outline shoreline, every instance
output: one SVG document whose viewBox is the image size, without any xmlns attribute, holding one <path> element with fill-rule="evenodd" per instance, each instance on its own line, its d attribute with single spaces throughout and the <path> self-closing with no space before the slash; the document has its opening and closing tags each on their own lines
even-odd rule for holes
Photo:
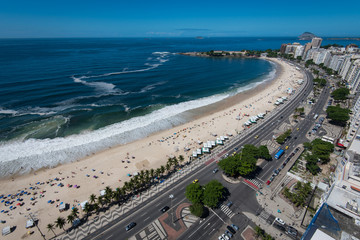
<svg viewBox="0 0 360 240">
<path fill-rule="evenodd" d="M 28 158 L 13 159 L 2 163 L 4 171 L 10 172 L 10 174 L 0 176 L 0 180 L 7 180 L 30 174 L 35 174 L 40 171 L 55 168 L 65 164 L 81 161 L 88 157 L 111 148 L 131 143 L 153 135 L 190 122 L 213 113 L 227 107 L 236 104 L 236 101 L 243 101 L 245 95 L 248 96 L 262 89 L 278 77 L 281 71 L 280 65 L 274 63 L 269 59 L 259 59 L 259 61 L 265 61 L 272 62 L 272 69 L 269 73 L 254 80 L 242 87 L 239 87 L 232 92 L 225 92 L 197 99 L 192 100 L 188 103 L 201 101 L 203 102 L 197 105 L 203 105 L 207 98 L 220 96 L 220 100 L 218 99 L 214 102 L 207 105 L 193 108 L 176 114 L 161 120 L 158 119 L 148 125 L 118 133 L 112 136 L 108 136 L 98 141 L 84 143 L 84 145 L 78 145 L 79 148 L 89 149 L 85 152 L 77 151 L 75 145 L 67 149 L 46 152 L 42 156 L 36 152 Z M 52 161 L 32 167 L 30 171 L 27 170 L 30 166 L 32 158 L 36 160 L 39 155 L 40 163 L 44 162 L 44 158 L 53 159 Z M 112 127 L 110 125 L 100 129 L 95 130 L 91 135 L 95 135 L 99 131 L 107 131 Z M 70 142 L 72 136 L 69 136 L 60 138 L 61 142 L 66 144 L 66 141 Z M 58 158 L 53 158 L 54 154 L 66 155 L 64 159 Z M 127 135 L 131 135 L 130 139 L 126 140 L 113 140 L 121 138 Z M 50 147 L 54 145 L 55 139 L 50 139 Z M 152 112 L 148 114 L 140 117 L 151 117 Z M 183 102 L 173 105 L 175 107 L 180 104 L 185 104 L 188 102 Z M 22 167 L 15 168 L 16 162 Z M 84 134 L 77 134 L 79 138 Z M 162 120 L 166 125 L 161 125 Z M 152 127 L 159 128 L 150 130 Z M 46 147 L 41 147 L 46 151 Z M 68 155 L 66 150 L 70 150 Z M 175 119 L 175 121 L 169 121 Z M 172 107 L 171 105 L 167 107 Z"/>
<path fill-rule="evenodd" d="M 31 211 L 36 211 L 40 220 L 39 226 L 44 231 L 48 223 L 54 222 L 57 217 L 69 215 L 69 211 L 60 213 L 54 205 L 47 204 L 48 200 L 58 200 L 77 206 L 81 202 L 89 199 L 90 194 L 99 195 L 99 191 L 108 186 L 114 189 L 121 186 L 131 178 L 126 175 L 143 170 L 155 169 L 164 164 L 171 155 L 183 155 L 186 161 L 193 150 L 200 147 L 197 141 L 214 140 L 214 133 L 219 136 L 229 134 L 234 135 L 244 129 L 244 123 L 249 117 L 244 115 L 253 115 L 263 112 L 275 110 L 274 100 L 281 96 L 286 96 L 286 91 L 288 87 L 295 89 L 301 87 L 295 83 L 303 76 L 300 71 L 277 59 L 265 59 L 274 62 L 278 65 L 276 76 L 272 80 L 259 85 L 252 89 L 236 94 L 221 101 L 198 109 L 189 110 L 187 114 L 192 115 L 192 121 L 158 132 L 153 133 L 146 137 L 127 144 L 117 146 L 98 152 L 80 160 L 69 163 L 61 164 L 53 168 L 45 168 L 26 175 L 12 176 L 8 179 L 0 179 L 0 185 L 2 190 L 1 194 L 12 194 L 31 186 L 39 187 L 38 191 L 45 192 L 43 197 L 36 199 L 35 205 L 30 205 L 29 197 L 24 197 L 25 205 L 11 211 L 12 217 L 4 215 L 9 225 L 16 225 L 21 227 L 9 236 L 14 237 L 19 237 L 26 231 L 21 229 L 25 222 L 24 216 L 19 216 L 26 212 L 25 208 L 31 207 Z M 55 181 L 63 183 L 65 187 L 51 186 L 55 178 L 62 179 Z M 36 239 L 41 236 L 36 232 L 28 239 Z M 67 188 L 67 184 L 81 186 L 78 188 Z M 184 151 L 184 147 L 188 147 L 191 151 Z M 58 228 L 54 230 L 59 234 Z M 240 120 L 235 119 L 240 116 Z M 49 237 L 53 233 L 48 233 Z M 7 237 L 3 239 L 11 239 Z M 93 177 L 88 175 L 98 176 Z"/>
</svg>

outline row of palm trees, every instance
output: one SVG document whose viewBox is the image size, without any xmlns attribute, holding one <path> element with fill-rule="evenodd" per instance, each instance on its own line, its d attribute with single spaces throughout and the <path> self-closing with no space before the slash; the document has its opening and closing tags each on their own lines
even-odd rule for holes
<svg viewBox="0 0 360 240">
<path fill-rule="evenodd" d="M 111 205 L 116 204 L 120 205 L 139 193 L 146 190 L 155 184 L 159 183 L 163 178 L 167 178 L 173 173 L 177 171 L 178 167 L 182 166 L 184 159 L 183 155 L 179 155 L 179 157 L 169 157 L 167 162 L 165 166 L 163 165 L 156 169 L 145 170 L 141 170 L 138 175 L 133 176 L 129 181 L 125 182 L 122 187 L 119 187 L 114 190 L 112 190 L 108 185 L 105 189 L 105 194 L 97 197 L 94 193 L 89 196 L 89 202 L 85 204 L 83 211 L 87 215 L 82 219 L 86 221 L 89 215 L 91 215 L 94 211 L 97 215 L 101 210 L 107 210 Z M 49 223 L 47 226 L 48 231 L 52 231 L 56 237 L 54 230 L 56 227 L 65 231 L 64 227 L 66 223 L 72 224 L 75 219 L 79 217 L 79 208 L 73 207 L 71 212 L 66 220 L 62 217 L 58 217 L 54 223 L 54 224 Z"/>
</svg>

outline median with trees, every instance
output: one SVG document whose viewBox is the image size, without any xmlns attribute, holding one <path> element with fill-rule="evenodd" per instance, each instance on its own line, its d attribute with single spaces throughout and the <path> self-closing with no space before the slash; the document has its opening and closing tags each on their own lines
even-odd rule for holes
<svg viewBox="0 0 360 240">
<path fill-rule="evenodd" d="M 202 187 L 199 183 L 193 183 L 189 184 L 186 188 L 185 196 L 192 204 L 190 207 L 190 212 L 194 215 L 198 217 L 205 217 L 207 214 L 207 210 L 205 206 L 212 208 L 214 208 L 224 199 L 224 195 L 226 191 L 224 187 L 218 180 L 213 180 L 208 183 Z"/>
<path fill-rule="evenodd" d="M 228 157 L 220 161 L 218 164 L 225 174 L 232 177 L 244 176 L 248 176 L 254 173 L 256 169 L 256 163 L 258 159 L 263 158 L 261 159 L 271 160 L 271 156 L 266 146 L 260 146 L 258 149 L 256 146 L 248 144 L 249 145 L 245 145 L 241 152 Z"/>
</svg>

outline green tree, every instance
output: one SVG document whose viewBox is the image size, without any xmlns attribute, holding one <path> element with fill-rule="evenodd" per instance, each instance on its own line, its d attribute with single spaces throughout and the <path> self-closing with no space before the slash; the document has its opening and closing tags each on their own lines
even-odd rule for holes
<svg viewBox="0 0 360 240">
<path fill-rule="evenodd" d="M 272 158 L 266 145 L 261 145 L 259 148 L 259 157 L 267 160 L 271 160 Z"/>
<path fill-rule="evenodd" d="M 238 158 L 235 156 L 231 156 L 227 158 L 222 160 L 218 163 L 219 166 L 224 172 L 226 174 L 233 177 L 237 175 L 238 173 L 238 168 L 240 164 Z"/>
<path fill-rule="evenodd" d="M 67 222 L 70 224 L 72 224 L 75 218 L 76 217 L 72 214 L 71 214 L 67 216 Z"/>
<path fill-rule="evenodd" d="M 54 231 L 54 224 L 49 223 L 48 225 L 47 223 L 47 227 L 48 231 L 52 231 L 55 237 L 56 237 L 56 235 Z"/>
<path fill-rule="evenodd" d="M 182 164 L 184 160 L 185 160 L 183 155 L 179 155 L 179 158 L 178 156 L 180 164 Z"/>
<path fill-rule="evenodd" d="M 78 217 L 79 211 L 80 210 L 76 207 L 73 207 L 72 210 L 71 214 L 75 217 Z"/>
<path fill-rule="evenodd" d="M 64 230 L 65 231 L 64 227 L 65 225 L 65 219 L 62 217 L 58 217 L 55 222 L 55 226 L 59 228 Z"/>
<path fill-rule="evenodd" d="M 185 195 L 188 200 L 194 204 L 197 203 L 202 203 L 203 193 L 203 189 L 201 185 L 196 183 L 190 183 L 186 188 L 186 190 Z"/>
<path fill-rule="evenodd" d="M 304 142 L 303 145 L 305 149 L 311 150 L 312 148 L 312 144 L 309 142 Z"/>
<path fill-rule="evenodd" d="M 94 203 L 96 200 L 96 195 L 95 194 L 91 194 L 89 198 L 90 203 Z"/>
<path fill-rule="evenodd" d="M 327 117 L 331 119 L 331 123 L 332 123 L 339 126 L 345 126 L 350 117 L 349 115 L 350 111 L 349 109 L 344 109 L 338 106 L 329 106 L 326 111 L 327 115 Z"/>
<path fill-rule="evenodd" d="M 86 215 L 86 219 L 87 219 L 92 209 L 92 205 L 88 203 L 85 203 L 84 207 L 84 211 Z"/>
<path fill-rule="evenodd" d="M 191 214 L 195 215 L 196 216 L 201 218 L 204 217 L 205 213 L 206 213 L 204 205 L 200 203 L 195 203 L 190 206 L 190 210 Z"/>
<path fill-rule="evenodd" d="M 215 180 L 211 180 L 210 182 L 205 185 L 203 193 L 203 203 L 207 206 L 211 208 L 212 208 L 216 207 L 222 198 L 225 190 L 223 186 L 219 181 Z"/>
<path fill-rule="evenodd" d="M 331 94 L 335 101 L 336 100 L 346 100 L 348 95 L 349 95 L 350 92 L 349 89 L 345 88 L 341 88 L 334 90 Z"/>
</svg>

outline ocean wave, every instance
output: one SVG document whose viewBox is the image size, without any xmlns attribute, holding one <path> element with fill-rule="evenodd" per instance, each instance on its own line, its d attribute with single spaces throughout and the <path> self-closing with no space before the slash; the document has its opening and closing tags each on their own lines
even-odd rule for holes
<svg viewBox="0 0 360 240">
<path fill-rule="evenodd" d="M 7 176 L 16 173 L 22 174 L 45 167 L 54 167 L 59 164 L 74 161 L 113 146 L 130 142 L 143 138 L 155 132 L 170 128 L 177 125 L 184 123 L 188 120 L 185 112 L 191 110 L 196 111 L 196 109 L 202 107 L 218 102 L 235 94 L 252 88 L 263 82 L 273 79 L 277 70 L 275 69 L 268 74 L 249 85 L 237 88 L 235 92 L 231 91 L 224 93 L 163 107 L 148 114 L 143 116 L 136 117 L 92 131 L 87 131 L 80 134 L 49 139 L 38 139 L 16 140 L 9 142 L 0 142 L 0 176 Z M 124 107 L 125 111 L 131 111 L 125 104 Z M 66 119 L 64 119 L 62 124 L 66 124 Z"/>
</svg>

